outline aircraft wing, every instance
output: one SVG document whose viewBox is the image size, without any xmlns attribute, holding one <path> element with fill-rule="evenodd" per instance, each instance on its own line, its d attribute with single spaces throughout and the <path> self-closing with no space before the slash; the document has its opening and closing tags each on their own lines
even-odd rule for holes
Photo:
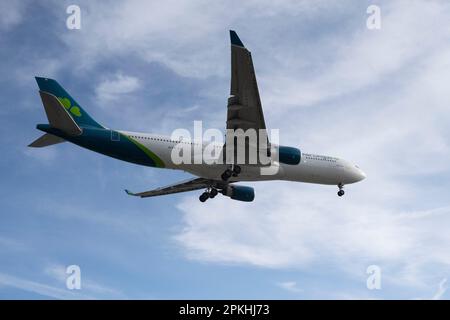
<svg viewBox="0 0 450 320">
<path fill-rule="evenodd" d="M 231 46 L 231 82 L 230 95 L 228 103 L 227 122 L 227 129 L 236 129 L 240 128 L 244 130 L 251 128 L 256 129 L 266 129 L 266 127 L 263 113 L 251 54 L 249 50 L 245 48 L 235 31 L 230 30 Z"/>
<path fill-rule="evenodd" d="M 258 136 L 258 142 L 260 135 L 260 129 L 265 135 L 260 137 L 267 140 L 267 149 L 270 149 L 268 141 L 265 122 L 252 59 L 251 52 L 247 49 L 239 38 L 235 31 L 230 30 L 231 48 L 231 80 L 230 97 L 228 98 L 227 113 L 227 119 L 226 128 L 234 130 L 241 129 L 245 131 L 249 129 L 255 129 Z M 259 148 L 256 145 L 250 146 L 246 145 L 246 148 Z M 268 155 L 270 150 L 266 150 Z"/>
<path fill-rule="evenodd" d="M 157 188 L 153 190 L 137 193 L 130 192 L 129 190 L 125 190 L 128 195 L 138 196 L 142 198 L 146 197 L 150 197 L 162 195 L 178 193 L 202 189 L 214 186 L 215 187 L 223 187 L 225 183 L 209 179 L 201 178 L 195 178 L 171 185 L 163 187 Z"/>
</svg>

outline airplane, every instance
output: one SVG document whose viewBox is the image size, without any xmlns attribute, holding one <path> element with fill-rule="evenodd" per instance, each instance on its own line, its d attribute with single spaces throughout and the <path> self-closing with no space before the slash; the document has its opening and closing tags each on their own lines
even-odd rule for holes
<svg viewBox="0 0 450 320">
<path fill-rule="evenodd" d="M 337 185 L 339 197 L 344 195 L 344 185 L 355 183 L 365 179 L 366 175 L 358 166 L 346 160 L 335 157 L 304 153 L 299 148 L 268 143 L 266 147 L 267 155 L 271 160 L 270 166 L 276 167 L 276 174 L 262 175 L 260 163 L 252 164 L 216 163 L 210 164 L 202 163 L 175 163 L 171 157 L 173 149 L 180 145 L 191 148 L 196 152 L 202 152 L 206 145 L 203 141 L 200 145 L 195 140 L 173 139 L 169 136 L 111 129 L 103 126 L 93 119 L 67 91 L 52 78 L 35 77 L 39 88 L 39 92 L 49 124 L 37 124 L 37 129 L 46 133 L 29 145 L 31 147 L 44 147 L 68 141 L 84 148 L 118 159 L 140 165 L 151 167 L 180 170 L 190 173 L 195 176 L 185 181 L 147 191 L 136 193 L 125 190 L 127 194 L 143 198 L 204 189 L 199 198 L 202 203 L 220 193 L 232 199 L 240 201 L 251 202 L 255 197 L 254 188 L 236 183 L 275 180 L 279 180 L 329 185 Z M 251 129 L 266 132 L 266 127 L 251 54 L 242 42 L 235 31 L 230 30 L 231 50 L 231 84 L 230 95 L 228 99 L 226 130 Z M 224 155 L 226 151 L 226 143 L 216 144 L 212 147 L 218 149 L 220 155 Z"/>
</svg>

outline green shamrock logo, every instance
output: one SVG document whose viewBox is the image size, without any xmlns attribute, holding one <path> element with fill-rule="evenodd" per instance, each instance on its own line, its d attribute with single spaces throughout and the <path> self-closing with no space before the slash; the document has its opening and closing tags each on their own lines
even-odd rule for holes
<svg viewBox="0 0 450 320">
<path fill-rule="evenodd" d="M 77 106 L 71 106 L 71 103 L 69 99 L 68 98 L 64 98 L 60 97 L 58 99 L 64 107 L 65 108 L 71 112 L 74 115 L 78 117 L 82 117 L 81 116 L 80 108 Z"/>
</svg>

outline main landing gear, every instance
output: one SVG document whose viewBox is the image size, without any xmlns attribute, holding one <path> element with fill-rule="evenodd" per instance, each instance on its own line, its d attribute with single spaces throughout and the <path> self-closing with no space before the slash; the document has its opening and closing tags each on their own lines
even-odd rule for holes
<svg viewBox="0 0 450 320">
<path fill-rule="evenodd" d="M 344 186 L 341 182 L 338 186 L 339 190 L 337 193 L 338 196 L 341 197 L 345 194 L 344 190 L 343 189 Z"/>
<path fill-rule="evenodd" d="M 199 196 L 199 200 L 202 202 L 204 202 L 209 198 L 213 198 L 218 195 L 218 190 L 215 188 L 208 188 L 206 191 Z"/>
<path fill-rule="evenodd" d="M 241 167 L 237 165 L 232 166 L 232 169 L 229 168 L 222 173 L 221 178 L 224 181 L 226 181 L 233 176 L 233 177 L 237 177 L 241 172 Z"/>
</svg>

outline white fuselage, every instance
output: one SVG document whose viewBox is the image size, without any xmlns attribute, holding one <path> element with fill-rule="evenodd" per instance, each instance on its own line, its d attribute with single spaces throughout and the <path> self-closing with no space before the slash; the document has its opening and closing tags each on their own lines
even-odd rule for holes
<svg viewBox="0 0 450 320">
<path fill-rule="evenodd" d="M 333 157 L 312 154 L 302 153 L 300 163 L 293 165 L 278 162 L 277 159 L 272 159 L 271 170 L 266 170 L 264 175 L 261 167 L 253 165 L 241 165 L 242 170 L 238 177 L 230 179 L 230 182 L 237 181 L 252 181 L 281 180 L 302 182 L 331 185 L 343 185 L 357 182 L 363 180 L 365 176 L 364 172 L 355 165 L 345 160 Z M 123 131 L 119 132 L 136 140 L 157 155 L 165 164 L 165 168 L 171 169 L 182 170 L 203 178 L 220 180 L 221 175 L 228 166 L 225 164 L 217 163 L 211 164 L 212 160 L 221 158 L 223 144 L 215 143 L 202 143 L 186 140 L 178 141 L 172 140 L 169 136 Z M 180 148 L 190 151 L 191 158 L 189 163 L 174 163 L 173 152 L 179 153 Z M 204 149 L 209 145 L 207 154 Z M 277 146 L 272 146 L 272 148 L 277 148 Z M 276 153 L 272 151 L 272 156 Z"/>
</svg>

